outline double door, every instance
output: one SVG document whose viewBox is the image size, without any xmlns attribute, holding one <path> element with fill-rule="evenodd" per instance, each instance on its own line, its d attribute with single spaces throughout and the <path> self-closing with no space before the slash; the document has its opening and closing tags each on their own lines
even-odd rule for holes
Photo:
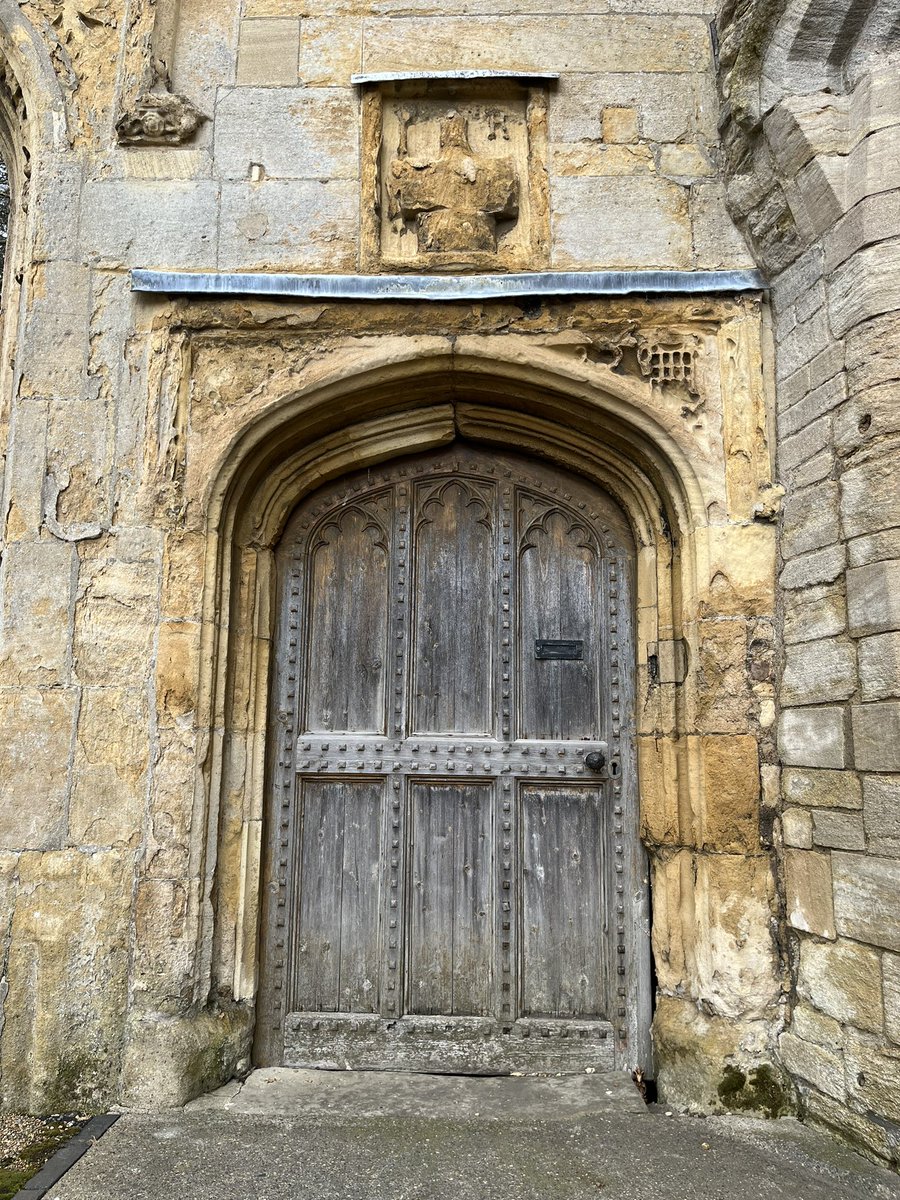
<svg viewBox="0 0 900 1200">
<path fill-rule="evenodd" d="M 649 1013 L 646 884 L 637 833 L 633 747 L 632 544 L 621 512 L 603 492 L 546 466 L 461 445 L 344 480 L 307 499 L 291 520 L 279 554 L 280 606 L 271 762 L 271 811 L 259 1057 L 288 1065 L 485 1073 L 613 1068 L 646 1062 Z"/>
</svg>

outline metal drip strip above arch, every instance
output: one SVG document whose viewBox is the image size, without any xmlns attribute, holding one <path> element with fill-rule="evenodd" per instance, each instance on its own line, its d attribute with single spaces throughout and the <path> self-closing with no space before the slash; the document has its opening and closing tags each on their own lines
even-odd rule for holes
<svg viewBox="0 0 900 1200">
<path fill-rule="evenodd" d="M 549 297 L 656 294 L 733 293 L 762 290 L 766 287 L 762 274 L 753 270 L 711 271 L 621 271 L 537 272 L 456 276 L 418 275 L 348 275 L 235 272 L 189 272 L 134 269 L 131 273 L 131 291 L 169 295 L 258 295 L 299 299 L 426 301 L 440 302 Z"/>
</svg>

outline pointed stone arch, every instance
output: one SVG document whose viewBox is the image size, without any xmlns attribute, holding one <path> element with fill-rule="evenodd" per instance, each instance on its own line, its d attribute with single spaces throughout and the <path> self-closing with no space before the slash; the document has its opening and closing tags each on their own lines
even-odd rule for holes
<svg viewBox="0 0 900 1200">
<path fill-rule="evenodd" d="M 194 821 L 200 878 L 198 995 L 212 996 L 231 1019 L 218 1027 L 226 1074 L 249 1051 L 258 983 L 258 950 L 275 548 L 293 508 L 328 479 L 460 439 L 517 450 L 567 468 L 610 492 L 629 519 L 637 549 L 638 736 L 645 807 L 642 830 L 651 854 L 657 909 L 654 937 L 659 971 L 667 978 L 691 976 L 689 1006 L 713 983 L 712 1024 L 719 1017 L 719 1054 L 757 1063 L 767 1058 L 763 1011 L 777 995 L 769 929 L 768 859 L 759 855 L 758 833 L 752 831 L 749 864 L 690 895 L 683 849 L 711 843 L 731 817 L 706 810 L 720 801 L 704 778 L 717 767 L 704 757 L 703 739 L 691 734 L 697 691 L 687 664 L 697 661 L 698 616 L 716 606 L 721 529 L 710 522 L 722 509 L 723 472 L 691 452 L 691 437 L 680 418 L 666 418 L 649 402 L 648 389 L 633 378 L 543 347 L 476 337 L 420 339 L 412 346 L 385 338 L 331 353 L 307 375 L 307 385 L 280 387 L 273 377 L 265 404 L 219 449 L 216 467 L 205 475 L 202 504 L 206 543 L 203 616 L 197 649 L 200 721 L 207 731 L 205 764 L 197 779 Z M 732 902 L 759 918 L 749 938 L 750 971 L 722 959 L 709 911 L 730 888 Z M 134 1013 L 125 1092 L 136 1103 L 148 1085 L 138 1067 L 148 1036 L 159 1037 L 158 1020 Z M 738 534 L 765 575 L 774 572 L 771 527 L 740 524 Z M 677 1023 L 659 1040 L 662 1068 L 679 1075 L 679 1040 L 690 1042 L 697 1030 Z M 195 1034 L 173 1031 L 173 1045 L 196 1048 Z M 751 769 L 758 803 L 758 765 L 753 742 Z M 672 937 L 677 912 L 686 915 L 675 946 Z M 210 1018 L 195 1008 L 193 1022 Z"/>
</svg>

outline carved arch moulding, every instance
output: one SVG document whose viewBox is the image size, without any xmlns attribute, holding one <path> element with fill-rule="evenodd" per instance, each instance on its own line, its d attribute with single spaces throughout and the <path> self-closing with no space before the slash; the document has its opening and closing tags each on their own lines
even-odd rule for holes
<svg viewBox="0 0 900 1200">
<path fill-rule="evenodd" d="M 550 321 L 538 334 L 483 332 L 426 333 L 460 318 L 430 311 L 417 337 L 367 333 L 365 311 L 317 307 L 315 332 L 298 333 L 285 317 L 277 330 L 226 330 L 198 305 L 177 332 L 161 326 L 151 351 L 153 420 L 160 437 L 148 469 L 167 512 L 182 512 L 188 534 L 202 547 L 202 620 L 198 623 L 196 717 L 204 764 L 195 794 L 195 828 L 209 830 L 198 927 L 196 994 L 226 998 L 246 1013 L 248 1047 L 257 990 L 262 846 L 274 551 L 290 514 L 304 496 L 343 474 L 463 440 L 517 450 L 564 466 L 609 492 L 628 516 L 637 548 L 637 735 L 646 808 L 643 819 L 661 914 L 676 912 L 682 902 L 673 860 L 701 856 L 716 824 L 717 795 L 706 786 L 699 687 L 705 625 L 719 613 L 733 630 L 736 613 L 758 622 L 770 620 L 775 536 L 771 525 L 753 518 L 752 506 L 769 474 L 765 405 L 751 365 L 758 350 L 759 310 L 751 301 L 717 301 L 716 312 L 679 301 L 653 305 L 652 318 L 635 310 L 636 328 L 688 331 L 701 408 L 683 379 L 655 379 L 641 370 L 633 327 L 620 311 L 597 305 L 578 308 L 565 329 Z M 757 897 L 759 933 L 747 945 L 748 964 L 770 963 L 766 978 L 720 957 L 702 913 L 684 936 L 699 948 L 694 958 L 675 961 L 663 922 L 655 930 L 665 995 L 724 1017 L 746 1016 L 755 1032 L 738 1022 L 734 1034 L 762 1053 L 760 1010 L 777 995 L 765 897 Z M 729 887 L 767 862 L 758 840 L 750 835 Z M 732 391 L 743 416 L 723 411 L 724 392 Z M 756 734 L 748 724 L 740 736 L 756 756 Z M 672 794 L 672 770 L 681 781 Z"/>
</svg>

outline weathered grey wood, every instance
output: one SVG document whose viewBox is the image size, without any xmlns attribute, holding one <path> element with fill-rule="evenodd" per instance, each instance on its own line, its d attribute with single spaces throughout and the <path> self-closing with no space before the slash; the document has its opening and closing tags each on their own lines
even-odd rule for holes
<svg viewBox="0 0 900 1200">
<path fill-rule="evenodd" d="M 409 928 L 408 1012 L 420 1014 L 489 1015 L 493 993 L 492 962 L 492 787 L 488 784 L 457 785 L 418 783 L 412 784 L 412 861 Z"/>
<path fill-rule="evenodd" d="M 596 535 L 571 512 L 530 493 L 519 493 L 519 587 L 518 602 L 519 650 L 519 737 L 527 738 L 600 739 L 599 689 L 600 685 L 599 656 L 603 617 L 599 604 L 598 551 Z M 582 660 L 543 660 L 536 657 L 535 644 L 538 639 L 578 640 L 584 644 Z"/>
<path fill-rule="evenodd" d="M 417 487 L 413 590 L 414 634 L 412 661 L 413 732 L 487 734 L 492 732 L 495 587 L 494 544 L 496 489 L 453 478 Z"/>
<path fill-rule="evenodd" d="M 264 1062 L 457 1072 L 562 1071 L 647 1064 L 650 996 L 645 864 L 637 833 L 631 596 L 633 549 L 621 512 L 598 490 L 545 465 L 459 446 L 327 486 L 294 514 L 280 553 L 279 643 L 270 768 L 272 795 L 261 1021 Z M 586 765 L 591 751 L 601 751 L 617 773 L 599 776 Z M 536 638 L 568 644 L 535 651 Z"/>
<path fill-rule="evenodd" d="M 352 781 L 308 779 L 302 781 L 298 827 L 298 877 L 295 887 L 296 928 L 294 933 L 292 1006 L 297 1010 L 374 1012 L 378 1010 L 381 961 L 379 947 L 382 781 Z"/>
<path fill-rule="evenodd" d="M 354 504 L 321 523 L 310 551 L 306 650 L 308 683 L 305 728 L 311 730 L 343 730 L 385 732 L 385 665 L 388 652 L 389 572 L 388 532 L 385 523 L 389 516 L 375 496 L 370 504 Z"/>
<path fill-rule="evenodd" d="M 603 876 L 609 869 L 609 840 L 602 788 L 525 786 L 522 795 L 523 852 L 523 901 L 522 916 L 523 1008 L 527 1015 L 563 1017 L 610 1017 L 612 1004 L 606 949 L 608 942 L 603 902 Z"/>
</svg>

